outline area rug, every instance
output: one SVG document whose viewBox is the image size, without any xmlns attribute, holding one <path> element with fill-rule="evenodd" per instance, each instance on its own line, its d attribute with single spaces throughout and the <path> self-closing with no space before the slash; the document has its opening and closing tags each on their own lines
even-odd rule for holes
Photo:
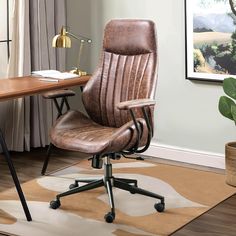
<svg viewBox="0 0 236 236">
<path fill-rule="evenodd" d="M 32 222 L 27 222 L 14 188 L 0 193 L 0 231 L 7 232 L 11 235 L 30 236 L 108 236 L 112 235 L 119 236 L 134 236 L 169 235 L 173 232 L 220 202 L 235 193 L 236 189 L 225 184 L 225 176 L 220 174 L 171 165 L 161 164 L 150 161 L 128 161 L 127 159 L 113 162 L 114 176 L 126 178 L 136 178 L 140 187 L 159 194 L 165 196 L 166 206 L 166 210 L 159 214 L 153 207 L 157 200 L 136 194 L 131 194 L 122 190 L 114 189 L 114 194 L 116 210 L 116 220 L 111 224 L 104 222 L 104 215 L 110 210 L 107 196 L 104 188 L 97 189 L 66 197 L 61 199 L 61 208 L 54 210 L 49 208 L 49 202 L 54 199 L 57 193 L 65 191 L 75 178 L 96 178 L 102 177 L 103 170 L 95 170 L 90 167 L 90 162 L 84 160 L 77 164 L 58 171 L 23 184 L 22 187 L 27 199 L 33 220 Z"/>
</svg>

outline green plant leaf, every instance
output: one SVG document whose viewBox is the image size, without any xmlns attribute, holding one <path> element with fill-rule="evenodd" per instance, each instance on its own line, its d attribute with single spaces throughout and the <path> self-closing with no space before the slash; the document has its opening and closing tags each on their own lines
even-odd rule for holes
<svg viewBox="0 0 236 236">
<path fill-rule="evenodd" d="M 234 99 L 236 99 L 236 79 L 231 77 L 224 79 L 223 82 L 223 88 L 225 93 L 230 97 Z"/>
<path fill-rule="evenodd" d="M 236 106 L 235 102 L 231 99 L 225 96 L 221 96 L 219 100 L 218 108 L 221 114 L 226 117 L 232 120 L 234 120 L 233 116 L 231 112 L 231 108 L 232 106 Z"/>
<path fill-rule="evenodd" d="M 236 105 L 232 105 L 231 108 L 231 113 L 234 120 L 236 123 Z"/>
</svg>

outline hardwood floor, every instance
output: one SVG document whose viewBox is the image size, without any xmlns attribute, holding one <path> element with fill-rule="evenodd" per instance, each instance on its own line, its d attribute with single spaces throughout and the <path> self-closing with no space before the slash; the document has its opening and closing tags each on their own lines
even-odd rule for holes
<svg viewBox="0 0 236 236">
<path fill-rule="evenodd" d="M 207 236 L 235 236 L 236 234 L 236 194 L 235 194 L 218 205 L 211 209 L 207 212 L 191 222 L 176 232 L 171 235 L 173 236 L 200 236 L 198 235 Z"/>
<path fill-rule="evenodd" d="M 21 152 L 23 153 L 15 152 L 11 152 L 11 157 L 13 162 L 20 182 L 22 183 L 33 179 L 37 177 L 41 176 L 41 171 L 46 153 L 46 148 L 38 148 L 33 150 L 30 152 Z M 48 172 L 62 168 L 75 163 L 81 160 L 81 158 L 86 158 L 85 154 L 81 154 L 76 152 L 67 152 L 54 148 L 50 159 L 47 171 Z M 0 191 L 3 191 L 10 187 L 14 187 L 14 183 L 13 183 L 11 175 L 9 174 L 9 170 L 3 155 L 0 154 L 0 178 L 1 182 L 0 187 Z"/>
</svg>

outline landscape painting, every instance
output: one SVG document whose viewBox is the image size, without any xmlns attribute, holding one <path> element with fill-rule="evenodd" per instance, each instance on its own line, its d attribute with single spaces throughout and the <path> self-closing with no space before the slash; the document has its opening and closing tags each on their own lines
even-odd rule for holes
<svg viewBox="0 0 236 236">
<path fill-rule="evenodd" d="M 186 26 L 186 71 L 187 79 L 192 79 L 214 81 L 221 81 L 227 77 L 236 77 L 236 0 L 185 0 Z"/>
</svg>

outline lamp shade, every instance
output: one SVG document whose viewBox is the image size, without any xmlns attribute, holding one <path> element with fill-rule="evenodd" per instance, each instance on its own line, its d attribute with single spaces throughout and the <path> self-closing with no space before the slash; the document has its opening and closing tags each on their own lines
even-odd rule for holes
<svg viewBox="0 0 236 236">
<path fill-rule="evenodd" d="M 54 37 L 52 41 L 52 45 L 53 47 L 62 48 L 70 48 L 71 46 L 71 41 L 70 37 L 67 36 L 67 33 L 65 28 L 63 27 L 62 26 L 61 30 L 60 34 L 59 34 L 55 36 Z"/>
<path fill-rule="evenodd" d="M 86 75 L 87 73 L 84 71 L 82 71 L 79 69 L 80 61 L 81 56 L 83 47 L 85 42 L 89 44 L 91 44 L 92 40 L 91 39 L 80 35 L 78 36 L 70 32 L 66 31 L 66 28 L 62 26 L 60 34 L 57 35 L 53 37 L 52 43 L 52 47 L 61 48 L 71 48 L 71 40 L 70 36 L 74 38 L 75 39 L 80 41 L 80 45 L 78 59 L 78 64 L 77 68 L 73 69 L 70 73 L 74 73 L 80 76 L 82 75 Z"/>
</svg>

